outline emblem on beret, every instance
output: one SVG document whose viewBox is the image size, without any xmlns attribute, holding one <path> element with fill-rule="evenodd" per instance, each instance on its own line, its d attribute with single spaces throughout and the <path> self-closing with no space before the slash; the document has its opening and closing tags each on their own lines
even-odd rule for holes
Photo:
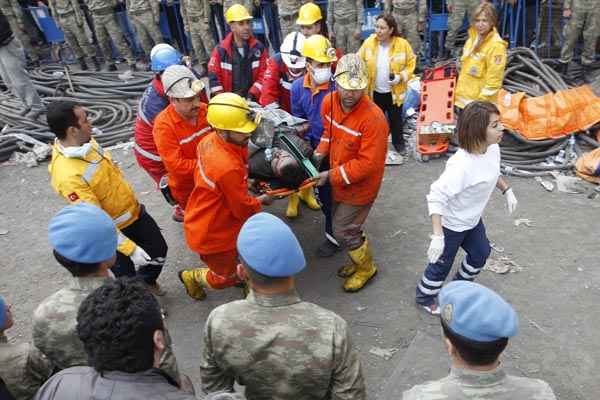
<svg viewBox="0 0 600 400">
<path fill-rule="evenodd" d="M 450 324 L 453 314 L 453 308 L 452 304 L 446 304 L 443 309 L 441 314 L 443 319 L 446 323 L 446 324 Z"/>
</svg>

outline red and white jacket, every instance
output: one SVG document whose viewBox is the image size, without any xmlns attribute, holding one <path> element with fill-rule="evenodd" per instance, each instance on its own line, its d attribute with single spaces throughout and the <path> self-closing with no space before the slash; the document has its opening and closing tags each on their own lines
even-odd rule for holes
<svg viewBox="0 0 600 400">
<path fill-rule="evenodd" d="M 263 82 L 263 86 L 259 102 L 263 106 L 273 103 L 279 104 L 280 108 L 291 113 L 290 98 L 290 93 L 293 80 L 289 78 L 287 65 L 283 61 L 281 55 L 277 53 L 267 61 L 267 68 Z"/>
</svg>

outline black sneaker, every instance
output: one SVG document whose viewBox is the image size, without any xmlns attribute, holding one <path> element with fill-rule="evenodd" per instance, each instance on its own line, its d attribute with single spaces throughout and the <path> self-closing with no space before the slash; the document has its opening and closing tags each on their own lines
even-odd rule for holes
<svg viewBox="0 0 600 400">
<path fill-rule="evenodd" d="M 319 246 L 317 250 L 317 254 L 319 257 L 326 258 L 331 257 L 335 254 L 340 250 L 340 246 L 336 245 L 326 238 Z"/>
</svg>

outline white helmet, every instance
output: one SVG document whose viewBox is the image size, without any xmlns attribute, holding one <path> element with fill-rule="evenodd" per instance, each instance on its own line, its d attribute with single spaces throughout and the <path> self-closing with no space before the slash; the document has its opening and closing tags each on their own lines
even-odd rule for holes
<svg viewBox="0 0 600 400">
<path fill-rule="evenodd" d="M 151 50 L 150 54 L 150 58 L 152 58 L 158 50 L 165 49 L 175 50 L 172 46 L 166 43 L 158 43 L 160 44 L 156 44 Z"/>
<path fill-rule="evenodd" d="M 305 67 L 306 63 L 306 58 L 301 55 L 302 50 L 304 45 L 305 37 L 301 32 L 290 32 L 285 38 L 280 49 L 280 53 L 283 61 L 288 68 L 300 69 Z"/>
<path fill-rule="evenodd" d="M 181 65 L 171 65 L 164 70 L 161 80 L 165 89 L 163 90 L 168 97 L 179 98 L 190 98 L 195 96 L 204 89 L 204 84 L 202 80 L 198 79 L 188 67 Z"/>
</svg>

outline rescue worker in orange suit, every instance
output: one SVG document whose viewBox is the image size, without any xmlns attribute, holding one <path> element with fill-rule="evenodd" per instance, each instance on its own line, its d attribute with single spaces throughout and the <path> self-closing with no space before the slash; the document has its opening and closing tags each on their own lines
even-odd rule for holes
<svg viewBox="0 0 600 400">
<path fill-rule="evenodd" d="M 281 46 L 280 52 L 268 59 L 266 71 L 259 103 L 263 106 L 273 105 L 281 108 L 291 114 L 290 95 L 291 87 L 294 80 L 303 76 L 305 72 L 306 59 L 302 56 L 301 52 L 304 44 L 305 36 L 298 32 L 291 32 L 284 40 Z"/>
<path fill-rule="evenodd" d="M 260 118 L 251 111 L 246 101 L 239 95 L 232 93 L 222 93 L 212 98 L 208 104 L 207 121 L 214 130 L 198 144 L 197 151 L 197 167 L 194 175 L 195 187 L 189 198 L 185 212 L 184 227 L 185 236 L 188 246 L 199 255 L 208 267 L 179 271 L 179 276 L 189 296 L 200 301 L 206 297 L 205 288 L 216 289 L 223 289 L 240 283 L 236 273 L 238 258 L 236 247 L 237 236 L 244 222 L 251 216 L 261 210 L 261 205 L 272 204 L 273 198 L 266 194 L 254 197 L 249 194 L 247 173 L 248 151 L 247 146 L 251 135 L 256 128 Z"/>
<path fill-rule="evenodd" d="M 377 273 L 368 239 L 362 229 L 363 225 L 378 194 L 383 178 L 387 148 L 387 137 L 389 130 L 385 116 L 378 106 L 370 100 L 366 93 L 369 80 L 366 66 L 357 54 L 347 54 L 339 60 L 334 77 L 336 84 L 336 91 L 327 95 L 323 101 L 322 110 L 324 133 L 313 157 L 317 163 L 329 154 L 330 169 L 319 173 L 318 185 L 331 184 L 333 195 L 333 228 L 335 237 L 348 249 L 351 263 L 338 269 L 338 276 L 346 278 L 342 289 L 349 292 L 359 291 Z"/>
<path fill-rule="evenodd" d="M 207 109 L 206 103 L 201 102 L 200 96 L 203 92 L 204 83 L 196 77 L 190 69 L 182 65 L 174 65 L 167 68 L 164 72 L 162 78 L 165 89 L 165 95 L 169 97 L 170 105 L 156 117 L 153 133 L 158 151 L 168 173 L 168 187 L 170 194 L 181 208 L 185 209 L 189 197 L 194 187 L 194 173 L 196 165 L 196 149 L 199 142 L 205 137 L 211 129 L 206 119 Z"/>
<path fill-rule="evenodd" d="M 208 73 L 211 96 L 224 92 L 233 92 L 243 97 L 258 102 L 262 89 L 264 75 L 267 67 L 268 51 L 264 45 L 252 36 L 252 17 L 244 6 L 235 3 L 225 13 L 226 20 L 230 27 L 231 31 L 212 52 L 208 67 Z"/>
<path fill-rule="evenodd" d="M 102 148 L 91 136 L 92 128 L 83 107 L 74 102 L 61 100 L 49 104 L 47 112 L 47 124 L 56 137 L 49 169 L 53 189 L 71 203 L 85 202 L 103 209 L 113 220 L 118 230 L 117 262 L 112 269 L 115 276 L 141 276 L 154 294 L 159 295 L 165 294 L 156 281 L 163 267 L 168 248 L 160 229 L 143 205 L 139 203 L 131 186 L 124 178 L 122 172 L 113 161 L 110 153 Z"/>
</svg>

